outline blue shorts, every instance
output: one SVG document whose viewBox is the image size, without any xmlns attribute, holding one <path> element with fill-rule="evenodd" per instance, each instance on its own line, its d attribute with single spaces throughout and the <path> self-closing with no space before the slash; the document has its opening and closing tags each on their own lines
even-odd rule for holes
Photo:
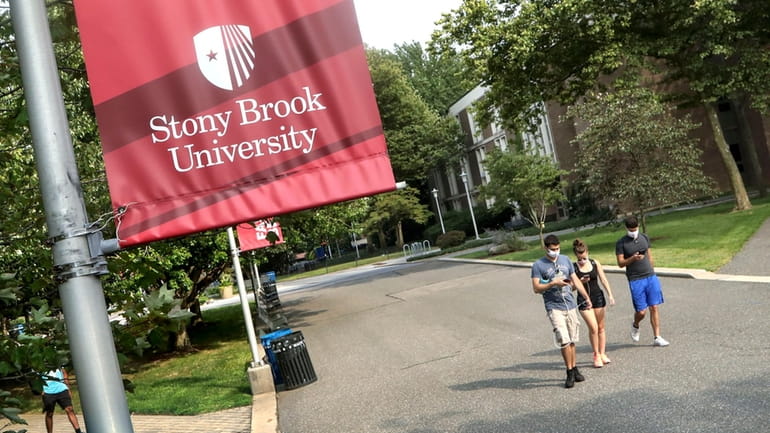
<svg viewBox="0 0 770 433">
<path fill-rule="evenodd" d="M 637 312 L 645 310 L 650 306 L 655 306 L 663 303 L 664 301 L 660 282 L 656 274 L 645 278 L 630 281 L 629 284 L 634 307 Z"/>
</svg>

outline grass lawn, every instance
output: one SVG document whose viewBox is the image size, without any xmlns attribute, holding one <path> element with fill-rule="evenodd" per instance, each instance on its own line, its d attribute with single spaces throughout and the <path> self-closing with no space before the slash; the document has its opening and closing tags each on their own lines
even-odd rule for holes
<svg viewBox="0 0 770 433">
<path fill-rule="evenodd" d="M 647 233 L 653 244 L 653 254 L 656 267 L 705 269 L 711 271 L 715 271 L 730 261 L 766 219 L 770 218 L 770 199 L 753 200 L 753 210 L 738 212 L 732 212 L 733 204 L 728 203 L 697 209 L 679 211 L 647 217 Z M 587 243 L 591 255 L 602 263 L 614 265 L 616 262 L 614 250 L 615 242 L 626 232 L 622 223 L 612 225 L 585 230 L 559 236 L 561 241 L 562 253 L 572 256 L 572 242 L 577 238 L 581 238 Z M 491 257 L 484 251 L 461 256 L 465 258 L 481 258 L 497 260 L 522 261 L 534 261 L 543 256 L 543 252 L 538 243 L 534 241 L 529 249 Z"/>
</svg>

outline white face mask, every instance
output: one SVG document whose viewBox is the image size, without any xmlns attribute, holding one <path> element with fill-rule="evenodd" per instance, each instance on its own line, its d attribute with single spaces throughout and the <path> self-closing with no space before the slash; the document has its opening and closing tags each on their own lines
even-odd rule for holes
<svg viewBox="0 0 770 433">
<path fill-rule="evenodd" d="M 553 250 L 548 249 L 546 252 L 549 258 L 556 258 L 558 257 L 560 253 L 560 249 Z"/>
<path fill-rule="evenodd" d="M 634 231 L 627 231 L 627 235 L 631 238 L 633 239 L 637 239 L 639 232 L 638 230 Z"/>
</svg>

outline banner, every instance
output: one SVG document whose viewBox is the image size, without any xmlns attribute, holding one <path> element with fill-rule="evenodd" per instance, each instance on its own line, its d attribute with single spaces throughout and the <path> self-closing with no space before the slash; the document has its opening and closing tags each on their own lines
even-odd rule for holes
<svg viewBox="0 0 770 433">
<path fill-rule="evenodd" d="M 236 229 L 238 236 L 240 251 L 247 251 L 255 249 L 267 247 L 284 243 L 282 231 L 279 223 L 265 220 L 261 220 L 254 223 L 242 223 L 237 225 Z M 274 233 L 277 237 L 277 241 L 272 244 L 268 238 L 268 232 Z"/>
<path fill-rule="evenodd" d="M 102 144 L 112 205 L 116 213 L 117 233 L 121 246 L 140 244 L 393 190 L 395 185 L 352 0 L 75 0 L 75 7 Z"/>
</svg>

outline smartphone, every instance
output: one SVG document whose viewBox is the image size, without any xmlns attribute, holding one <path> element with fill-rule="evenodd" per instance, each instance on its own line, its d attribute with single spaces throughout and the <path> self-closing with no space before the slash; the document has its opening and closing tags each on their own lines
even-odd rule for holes
<svg viewBox="0 0 770 433">
<path fill-rule="evenodd" d="M 640 255 L 644 255 L 646 254 L 646 250 L 642 250 L 638 252 Z"/>
</svg>

